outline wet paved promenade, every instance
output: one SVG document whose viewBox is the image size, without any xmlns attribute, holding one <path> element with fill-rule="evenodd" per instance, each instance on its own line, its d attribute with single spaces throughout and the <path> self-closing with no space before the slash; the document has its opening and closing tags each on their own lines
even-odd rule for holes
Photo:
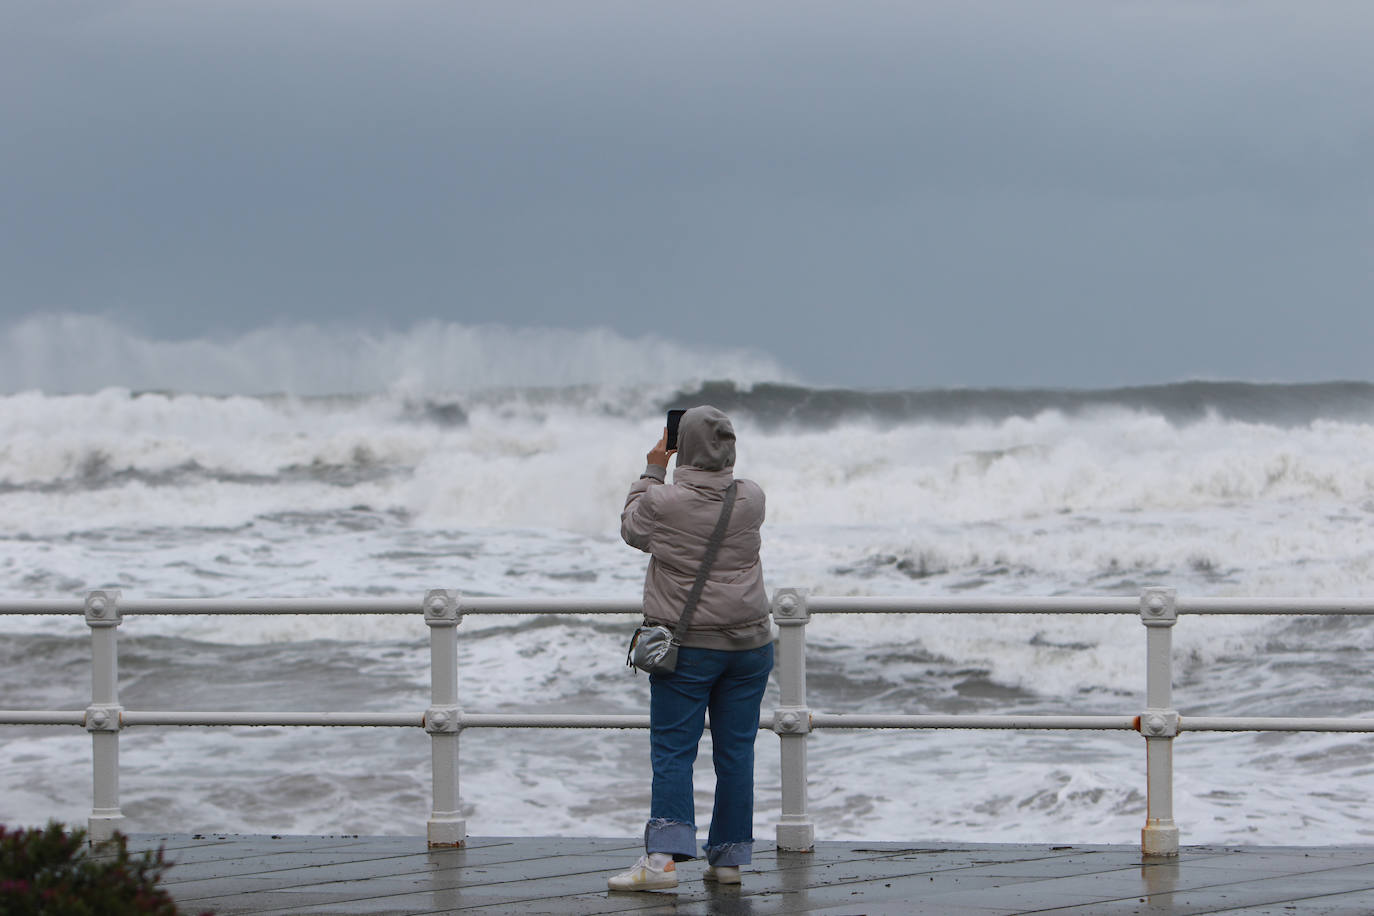
<svg viewBox="0 0 1374 916">
<path fill-rule="evenodd" d="M 420 837 L 283 837 L 181 834 L 132 836 L 131 849 L 166 847 L 168 858 L 177 863 L 163 882 L 185 913 L 268 914 L 429 914 L 450 912 L 584 914 L 634 912 L 704 914 L 1001 914 L 1024 913 L 1125 914 L 1374 914 L 1374 847 L 1186 847 L 1177 859 L 1144 860 L 1132 847 L 824 842 L 811 854 L 777 853 L 771 844 L 761 844 L 740 888 L 703 883 L 701 862 L 680 865 L 680 886 L 671 892 L 609 893 L 604 879 L 631 864 L 641 849 L 636 839 L 574 838 L 472 838 L 464 849 L 428 850 Z"/>
</svg>

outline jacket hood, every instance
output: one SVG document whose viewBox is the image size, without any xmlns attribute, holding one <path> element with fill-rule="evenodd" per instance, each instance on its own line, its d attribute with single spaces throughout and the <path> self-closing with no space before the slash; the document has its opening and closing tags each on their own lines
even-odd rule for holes
<svg viewBox="0 0 1374 916">
<path fill-rule="evenodd" d="M 722 411 L 710 406 L 699 406 L 687 410 L 679 425 L 677 460 L 679 466 L 688 466 L 708 470 L 721 470 L 733 467 L 736 455 L 734 430 L 728 417 Z"/>
</svg>

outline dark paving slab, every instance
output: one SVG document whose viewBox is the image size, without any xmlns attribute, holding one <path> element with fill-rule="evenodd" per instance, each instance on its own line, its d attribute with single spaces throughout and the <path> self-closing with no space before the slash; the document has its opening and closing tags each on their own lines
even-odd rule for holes
<svg viewBox="0 0 1374 916">
<path fill-rule="evenodd" d="M 720 886 L 702 880 L 703 862 L 681 864 L 679 887 L 669 892 L 615 893 L 606 890 L 606 877 L 630 866 L 641 851 L 637 838 L 472 838 L 464 848 L 428 850 L 423 838 L 194 835 L 132 836 L 131 849 L 163 847 L 174 865 L 163 884 L 186 913 L 251 914 L 436 914 L 457 912 L 579 914 L 636 912 L 715 915 L 809 913 L 837 915 L 890 913 L 971 916 L 1020 913 L 1095 914 L 1374 914 L 1374 847 L 1266 848 L 1186 847 L 1177 859 L 1146 859 L 1130 847 L 963 844 L 820 843 L 813 854 L 780 853 L 761 843 L 740 887 Z"/>
<path fill-rule="evenodd" d="M 1270 906 L 1246 907 L 1221 911 L 1229 916 L 1293 916 L 1296 912 L 1304 916 L 1368 916 L 1374 912 L 1374 892 L 1358 892 L 1356 893 L 1331 895 L 1305 900 L 1300 908 L 1287 904 Z"/>
</svg>

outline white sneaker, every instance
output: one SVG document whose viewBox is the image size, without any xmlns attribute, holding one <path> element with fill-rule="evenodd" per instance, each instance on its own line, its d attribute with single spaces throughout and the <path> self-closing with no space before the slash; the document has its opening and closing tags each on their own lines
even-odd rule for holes
<svg viewBox="0 0 1374 916">
<path fill-rule="evenodd" d="M 721 884 L 741 884 L 741 878 L 740 867 L 732 866 L 708 866 L 704 876 L 706 880 L 714 881 Z"/>
<path fill-rule="evenodd" d="M 679 885 L 674 861 L 670 858 L 661 868 L 655 868 L 648 856 L 641 857 L 631 869 L 607 879 L 609 890 L 624 891 L 641 891 L 671 888 Z"/>
</svg>

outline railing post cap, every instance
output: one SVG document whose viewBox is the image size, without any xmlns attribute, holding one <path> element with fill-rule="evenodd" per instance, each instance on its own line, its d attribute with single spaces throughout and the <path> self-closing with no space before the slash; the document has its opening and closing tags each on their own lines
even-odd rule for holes
<svg viewBox="0 0 1374 916">
<path fill-rule="evenodd" d="M 778 735 L 806 735 L 812 730 L 812 713 L 808 707 L 798 706 L 779 706 L 774 713 L 772 729 Z"/>
<path fill-rule="evenodd" d="M 92 627 L 116 627 L 123 621 L 119 608 L 120 590 L 114 589 L 107 590 L 93 590 L 87 593 L 84 606 L 86 623 Z"/>
<path fill-rule="evenodd" d="M 87 708 L 85 716 L 85 728 L 90 732 L 118 732 L 122 727 L 123 706 L 114 704 L 93 704 Z"/>
<path fill-rule="evenodd" d="M 1140 602 L 1140 615 L 1145 626 L 1173 626 L 1177 621 L 1177 601 L 1175 589 L 1163 587 L 1147 587 L 1142 590 Z"/>
<path fill-rule="evenodd" d="M 771 610 L 775 621 L 781 625 L 788 624 L 805 624 L 809 618 L 807 603 L 808 590 L 800 588 L 780 588 L 775 590 L 773 597 Z"/>
<path fill-rule="evenodd" d="M 424 714 L 423 723 L 426 732 L 432 735 L 459 733 L 462 727 L 462 715 L 461 708 L 456 705 L 430 706 Z"/>
<path fill-rule="evenodd" d="M 456 626 L 460 621 L 462 615 L 461 604 L 461 592 L 455 590 L 433 589 L 426 593 L 423 603 L 423 610 L 426 623 L 431 626 Z"/>
<path fill-rule="evenodd" d="M 1141 735 L 1148 738 L 1173 738 L 1177 736 L 1180 730 L 1181 718 L 1177 710 L 1169 709 L 1152 708 L 1146 710 L 1140 715 L 1138 729 Z"/>
</svg>

